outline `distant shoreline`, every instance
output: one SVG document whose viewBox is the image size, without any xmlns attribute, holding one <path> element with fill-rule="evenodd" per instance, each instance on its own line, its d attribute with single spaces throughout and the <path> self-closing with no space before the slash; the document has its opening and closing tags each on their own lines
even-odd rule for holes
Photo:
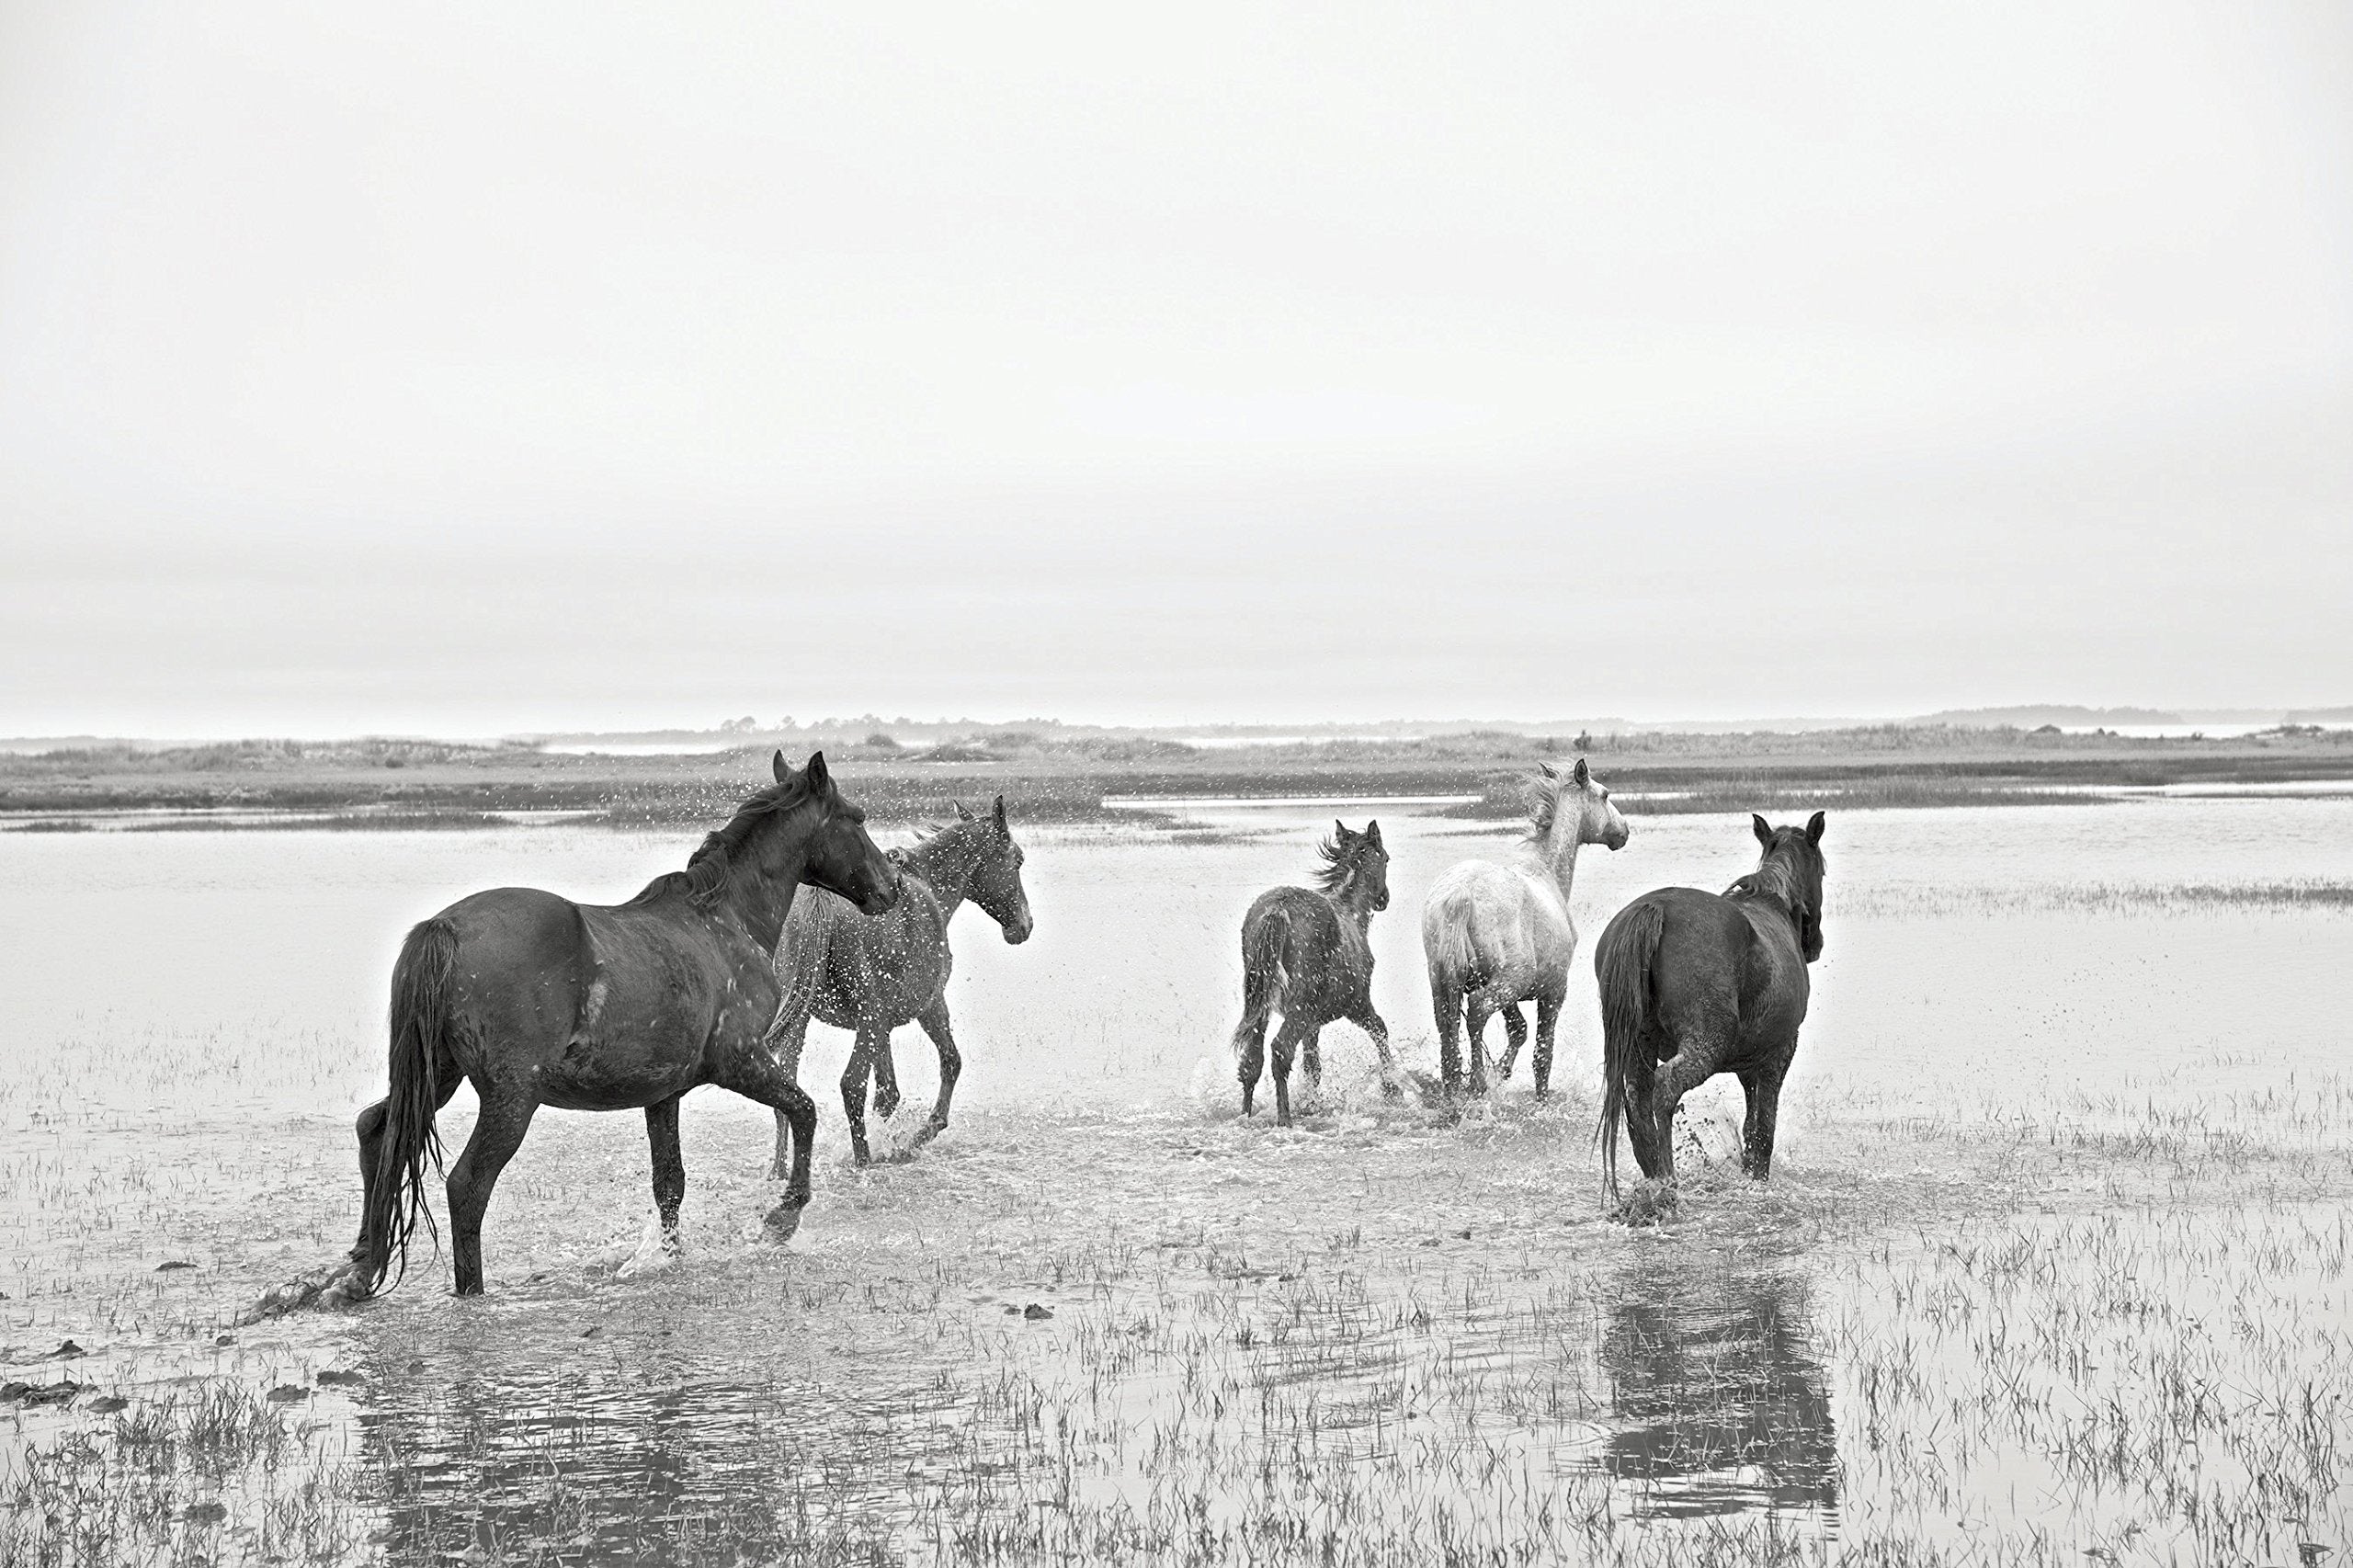
<svg viewBox="0 0 2353 1568">
<path fill-rule="evenodd" d="M 1002 793 L 1017 817 L 1033 822 L 1143 821 L 1139 812 L 1106 799 L 1143 797 L 1159 803 L 1240 797 L 1472 797 L 1444 814 L 1499 820 L 1518 816 L 1520 780 L 1535 765 L 1586 756 L 1632 815 L 1724 811 L 2098 803 L 2126 790 L 2321 787 L 2353 781 L 2353 732 L 2301 731 L 2195 740 L 1881 726 L 1814 734 L 1532 736 L 1493 731 L 1406 741 L 1336 741 L 1190 748 L 1133 736 L 1066 741 L 1010 730 L 930 750 L 832 741 L 824 748 L 847 789 L 881 822 L 930 819 Z M 711 825 L 767 778 L 767 743 L 722 753 L 630 756 L 422 742 L 255 743 L 144 750 L 118 747 L 0 756 L 0 832 L 75 831 L 74 824 L 163 832 L 220 827 L 459 829 L 552 820 L 614 827 Z"/>
</svg>

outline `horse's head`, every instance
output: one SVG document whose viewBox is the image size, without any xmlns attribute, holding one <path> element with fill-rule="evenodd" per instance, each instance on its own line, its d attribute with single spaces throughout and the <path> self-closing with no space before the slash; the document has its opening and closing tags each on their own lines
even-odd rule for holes
<svg viewBox="0 0 2353 1568">
<path fill-rule="evenodd" d="M 996 796 L 991 816 L 983 822 L 958 802 L 956 809 L 962 823 L 973 824 L 975 851 L 967 895 L 1000 926 L 1005 940 L 1012 946 L 1025 942 L 1033 931 L 1033 920 L 1020 872 L 1026 854 L 1011 835 L 1003 795 Z"/>
<path fill-rule="evenodd" d="M 1809 964 L 1818 959 L 1823 949 L 1822 923 L 1825 864 L 1820 846 L 1825 825 L 1824 813 L 1816 811 L 1802 828 L 1795 826 L 1773 827 L 1759 813 L 1752 816 L 1752 828 L 1763 849 L 1757 870 L 1735 881 L 1733 889 L 1775 895 L 1788 904 L 1798 924 L 1802 956 Z"/>
<path fill-rule="evenodd" d="M 878 915 L 892 907 L 900 893 L 901 871 L 873 843 L 865 827 L 865 812 L 842 795 L 830 775 L 822 753 L 813 754 L 805 768 L 796 776 L 779 749 L 772 757 L 772 770 L 779 786 L 799 778 L 808 789 L 807 809 L 816 812 L 816 824 L 806 842 L 802 881 L 847 898 L 867 915 Z"/>
<path fill-rule="evenodd" d="M 1612 851 L 1622 848 L 1630 836 L 1630 827 L 1611 800 L 1609 790 L 1593 776 L 1586 759 L 1579 757 L 1569 774 L 1563 775 L 1548 763 L 1540 764 L 1535 782 L 1531 837 L 1549 845 L 1557 827 L 1573 823 L 1575 844 L 1601 844 Z"/>
<path fill-rule="evenodd" d="M 1337 902 L 1360 905 L 1368 914 L 1387 908 L 1390 899 L 1387 877 L 1389 859 L 1376 819 L 1362 833 L 1355 832 L 1336 819 L 1334 835 L 1318 847 L 1325 864 L 1317 880 L 1324 892 Z"/>
</svg>

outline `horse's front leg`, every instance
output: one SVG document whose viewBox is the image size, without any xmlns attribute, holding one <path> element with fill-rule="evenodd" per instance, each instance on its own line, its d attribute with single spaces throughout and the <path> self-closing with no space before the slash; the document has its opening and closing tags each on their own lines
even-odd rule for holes
<svg viewBox="0 0 2353 1568">
<path fill-rule="evenodd" d="M 714 1062 L 711 1082 L 773 1108 L 789 1126 L 794 1154 L 787 1188 L 766 1220 L 769 1233 L 779 1239 L 789 1237 L 798 1227 L 801 1212 L 810 1200 L 812 1154 L 816 1120 L 815 1103 L 786 1073 L 767 1050 L 754 1042 L 722 1050 Z"/>
<path fill-rule="evenodd" d="M 661 1252 L 674 1256 L 681 1251 L 680 1215 L 686 1182 L 679 1132 L 679 1108 L 682 1095 L 676 1095 L 644 1108 L 652 1167 L 652 1183 L 659 1221 Z"/>
<path fill-rule="evenodd" d="M 938 1059 L 938 1088 L 934 1110 L 925 1128 L 917 1135 L 916 1143 L 927 1142 L 948 1127 L 954 1089 L 961 1074 L 961 1059 L 952 1030 L 944 994 L 917 1015 L 917 1022 L 935 1045 Z"/>
</svg>

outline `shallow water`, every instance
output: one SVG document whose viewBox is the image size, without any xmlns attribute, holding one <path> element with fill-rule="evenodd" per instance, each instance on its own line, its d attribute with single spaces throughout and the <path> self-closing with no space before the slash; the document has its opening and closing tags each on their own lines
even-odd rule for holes
<svg viewBox="0 0 2353 1568">
<path fill-rule="evenodd" d="M 1292 1132 L 1241 1121 L 1225 1042 L 1239 999 L 1238 916 L 1263 886 L 1305 878 L 1330 813 L 1290 804 L 1192 805 L 1178 834 L 1097 826 L 1026 831 L 1036 937 L 1008 949 L 976 910 L 961 915 L 953 1004 L 968 1062 L 952 1131 L 909 1164 L 848 1169 L 835 1091 L 847 1040 L 818 1026 L 802 1068 L 823 1112 L 818 1198 L 790 1246 L 760 1244 L 767 1115 L 714 1090 L 687 1102 L 689 1257 L 669 1271 L 624 1276 L 649 1209 L 639 1119 L 545 1113 L 501 1185 L 485 1235 L 491 1297 L 454 1303 L 429 1248 L 401 1291 L 361 1312 L 233 1325 L 259 1291 L 347 1246 L 356 1212 L 349 1115 L 381 1090 L 382 989 L 405 926 L 474 888 L 516 881 L 612 901 L 683 858 L 695 835 L 536 826 L 460 835 L 0 835 L 0 1380 L 84 1381 L 134 1402 L 123 1415 L 0 1404 L 0 1502 L 57 1445 L 220 1383 L 288 1395 L 284 1462 L 173 1494 L 232 1505 L 207 1551 L 289 1551 L 263 1506 L 324 1476 L 342 1510 L 313 1533 L 398 1555 L 725 1545 L 928 1558 L 1200 1543 L 1348 1541 L 1356 1562 L 1453 1532 L 1473 1546 L 1674 1540 L 1733 1520 L 1818 1542 L 1910 1534 L 1949 1542 L 2027 1526 L 2066 1551 L 2171 1551 L 2268 1485 L 2234 1542 L 2345 1528 L 2347 1498 L 2300 1475 L 2340 1450 L 2263 1449 L 2255 1419 L 2164 1393 L 2186 1376 L 2277 1400 L 2352 1370 L 2341 1219 L 2353 1105 L 2338 1070 L 2353 917 L 2292 892 L 2353 880 L 2353 800 L 2146 799 L 2082 809 L 1977 808 L 1834 815 L 1826 938 L 1769 1189 L 1728 1176 L 1740 1096 L 1722 1080 L 1690 1101 L 1686 1216 L 1657 1232 L 1601 1222 L 1590 1133 L 1599 1034 L 1588 972 L 1571 989 L 1552 1102 L 1538 1108 L 1519 1083 L 1460 1121 L 1378 1094 L 1361 1036 L 1329 1030 L 1320 1101 Z M 1439 870 L 1510 835 L 1381 805 L 1393 866 L 1375 993 L 1409 1066 L 1432 1058 L 1414 911 Z M 1624 852 L 1585 851 L 1575 899 L 1586 950 L 1610 909 L 1651 885 L 1722 886 L 1755 861 L 1745 817 L 1639 818 Z M 2100 1471 L 2087 1457 L 2105 1409 L 2175 1421 L 2176 1448 Z M 2027 1329 L 2078 1309 L 2101 1371 Z M 911 1110 L 933 1092 L 928 1046 L 910 1028 L 897 1047 Z M 2182 1364 L 2187 1323 L 2220 1348 Z M 2259 1269 L 2242 1241 L 2279 1235 Z M 2179 1483 L 2187 1452 L 2212 1496 Z M 470 1096 L 442 1119 L 462 1139 Z M 40 1359 L 69 1337 L 90 1356 Z"/>
</svg>

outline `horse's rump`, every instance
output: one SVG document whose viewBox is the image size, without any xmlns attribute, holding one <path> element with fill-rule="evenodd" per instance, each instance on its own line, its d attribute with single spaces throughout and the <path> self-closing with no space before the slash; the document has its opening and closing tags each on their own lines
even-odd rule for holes
<svg viewBox="0 0 2353 1568">
<path fill-rule="evenodd" d="M 1332 978 L 1326 971 L 1344 944 L 1342 923 L 1327 899 L 1302 888 L 1278 888 L 1259 896 L 1246 915 L 1242 934 L 1245 1022 L 1260 1021 L 1276 1010 L 1289 1016 L 1295 1003 L 1308 1004 L 1311 998 L 1299 994 L 1300 986 L 1319 987 Z"/>
<path fill-rule="evenodd" d="M 1541 896 L 1525 875 L 1510 868 L 1475 861 L 1460 865 L 1441 878 L 1424 905 L 1422 926 L 1423 944 L 1433 986 L 1470 993 L 1505 981 L 1522 993 L 1552 970 L 1564 970 L 1574 952 L 1574 928 L 1549 929 L 1561 921 L 1538 903 Z"/>
</svg>

